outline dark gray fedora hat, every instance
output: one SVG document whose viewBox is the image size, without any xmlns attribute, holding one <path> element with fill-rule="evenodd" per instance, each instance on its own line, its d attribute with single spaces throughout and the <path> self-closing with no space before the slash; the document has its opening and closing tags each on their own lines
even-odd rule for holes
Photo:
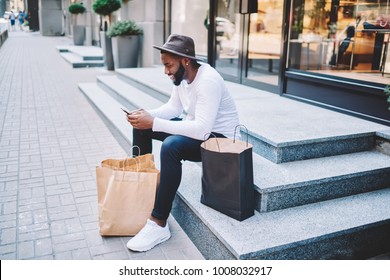
<svg viewBox="0 0 390 280">
<path fill-rule="evenodd" d="M 164 45 L 160 47 L 154 45 L 153 47 L 159 50 L 164 51 L 178 55 L 184 57 L 192 59 L 199 60 L 199 59 L 195 57 L 195 47 L 194 42 L 192 38 L 187 36 L 175 34 L 171 34 Z"/>
</svg>

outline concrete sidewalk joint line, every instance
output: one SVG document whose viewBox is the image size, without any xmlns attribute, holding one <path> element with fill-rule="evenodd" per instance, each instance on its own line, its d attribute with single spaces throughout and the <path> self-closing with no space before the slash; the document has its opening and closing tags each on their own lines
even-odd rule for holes
<svg viewBox="0 0 390 280">
<path fill-rule="evenodd" d="M 127 237 L 118 237 L 104 238 L 99 235 L 95 168 L 105 158 L 122 158 L 127 155 L 94 109 L 80 92 L 77 86 L 80 82 L 94 82 L 97 76 L 105 73 L 104 68 L 93 68 L 73 69 L 60 55 L 55 46 L 70 45 L 71 39 L 64 37 L 42 37 L 37 33 L 11 32 L 7 42 L 0 47 L 0 89 L 0 184 L 0 259 L 141 259 L 167 259 L 171 258 L 186 259 L 199 259 L 203 258 L 189 239 L 178 239 L 184 233 L 172 218 L 174 237 L 170 244 L 146 254 L 137 254 L 130 252 L 126 247 Z M 181 245 L 178 255 L 171 254 L 176 242 Z M 100 54 L 98 49 L 96 55 Z"/>
</svg>

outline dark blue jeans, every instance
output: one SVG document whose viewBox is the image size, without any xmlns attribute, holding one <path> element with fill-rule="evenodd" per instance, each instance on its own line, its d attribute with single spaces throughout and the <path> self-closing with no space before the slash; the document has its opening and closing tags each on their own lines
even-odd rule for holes
<svg viewBox="0 0 390 280">
<path fill-rule="evenodd" d="M 133 129 L 133 145 L 139 147 L 141 155 L 149 153 L 152 153 L 152 139 L 163 141 L 161 148 L 160 155 L 160 181 L 156 195 L 154 208 L 151 214 L 154 217 L 161 220 L 166 220 L 169 216 L 174 198 L 181 181 L 182 175 L 182 160 L 187 160 L 197 162 L 201 162 L 201 155 L 200 146 L 203 141 L 179 135 L 173 135 L 161 132 L 154 132 L 150 129 L 146 130 L 141 130 Z M 133 154 L 134 156 L 138 155 L 138 149 L 133 147 Z M 224 137 L 223 135 L 216 133 L 212 133 L 218 137 Z"/>
</svg>

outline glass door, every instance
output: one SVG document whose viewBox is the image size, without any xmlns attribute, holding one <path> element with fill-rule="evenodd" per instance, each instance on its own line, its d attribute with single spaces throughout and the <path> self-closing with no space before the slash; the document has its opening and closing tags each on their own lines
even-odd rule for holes
<svg viewBox="0 0 390 280">
<path fill-rule="evenodd" d="M 283 0 L 258 0 L 258 6 L 257 13 L 247 14 L 240 14 L 239 11 L 240 0 L 218 0 L 216 23 L 216 68 L 227 80 L 247 84 L 278 93 L 279 85 L 279 67 L 282 50 Z"/>
<path fill-rule="evenodd" d="M 250 84 L 254 82 L 260 83 L 264 89 L 277 91 L 279 80 L 279 66 L 282 52 L 283 10 L 284 0 L 258 0 L 258 9 L 257 13 L 251 14 L 249 20 L 248 53 L 246 61 L 246 68 L 243 74 L 245 78 L 244 83 Z"/>
<path fill-rule="evenodd" d="M 242 41 L 242 29 L 241 24 L 243 16 L 239 12 L 239 0 L 232 0 L 228 1 L 218 0 L 217 3 L 215 24 L 216 28 L 215 33 L 215 47 L 216 57 L 215 68 L 228 80 L 237 82 L 241 82 Z"/>
</svg>

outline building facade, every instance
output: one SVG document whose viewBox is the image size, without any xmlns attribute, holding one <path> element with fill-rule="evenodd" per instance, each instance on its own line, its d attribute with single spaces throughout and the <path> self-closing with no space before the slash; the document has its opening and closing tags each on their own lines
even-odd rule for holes
<svg viewBox="0 0 390 280">
<path fill-rule="evenodd" d="M 158 53 L 150 46 L 162 44 L 171 32 L 189 35 L 195 39 L 197 55 L 202 57 L 212 65 L 228 80 L 273 92 L 285 96 L 340 111 L 384 124 L 390 125 L 390 112 L 384 89 L 390 82 L 390 62 L 388 51 L 390 33 L 389 0 L 369 0 L 364 2 L 356 0 L 198 0 L 123 0 L 121 9 L 114 14 L 115 19 L 132 19 L 144 28 L 142 59 L 142 66 L 147 67 L 160 63 Z M 99 18 L 92 11 L 93 0 L 82 1 L 88 10 L 84 20 L 87 30 L 86 44 L 99 45 Z M 66 10 L 72 0 L 52 0 L 61 4 L 61 22 L 62 34 L 71 35 L 72 17 Z M 49 23 L 40 23 L 41 30 Z M 42 5 L 51 0 L 39 0 Z M 43 22 L 46 17 L 39 17 Z"/>
<path fill-rule="evenodd" d="M 285 96 L 343 112 L 384 124 L 390 125 L 390 112 L 384 89 L 390 82 L 390 63 L 388 49 L 390 27 L 389 2 L 383 0 L 363 2 L 356 0 L 352 1 L 330 0 L 253 0 L 248 2 L 257 2 L 256 12 L 244 13 L 242 5 L 247 1 L 233 0 L 229 1 L 219 0 L 189 1 L 172 0 L 171 32 L 185 33 L 195 37 L 199 54 L 205 54 L 209 62 L 228 80 L 271 91 Z M 210 18 L 214 19 L 211 26 L 216 26 L 212 36 L 208 36 Z"/>
</svg>

